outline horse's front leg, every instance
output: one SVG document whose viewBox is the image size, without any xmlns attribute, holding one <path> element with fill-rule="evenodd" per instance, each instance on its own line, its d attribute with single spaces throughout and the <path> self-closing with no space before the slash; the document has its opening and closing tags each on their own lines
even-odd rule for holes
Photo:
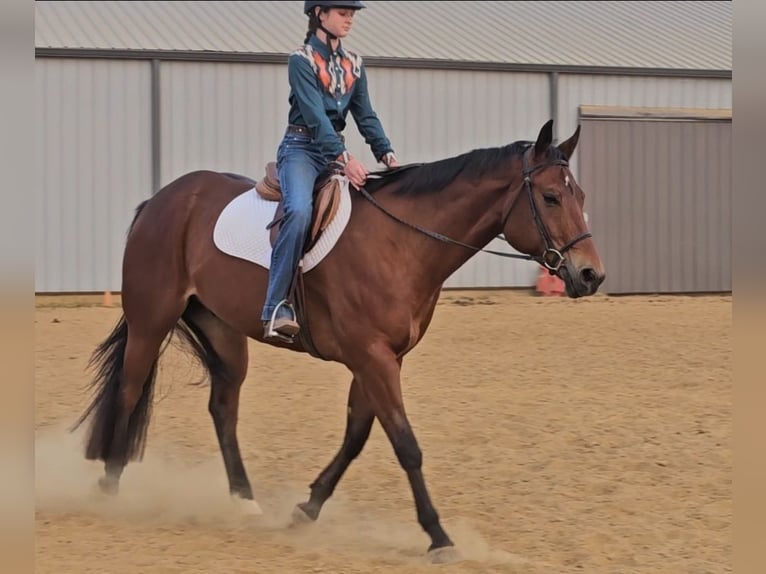
<svg viewBox="0 0 766 574">
<path fill-rule="evenodd" d="M 401 466 L 407 474 L 413 492 L 418 521 L 431 540 L 429 551 L 435 560 L 439 561 L 452 559 L 451 553 L 437 552 L 441 549 L 453 547 L 453 543 L 442 527 L 439 516 L 430 498 L 422 472 L 422 454 L 404 409 L 400 380 L 401 363 L 390 349 L 382 345 L 372 349 L 372 354 L 366 357 L 354 369 L 354 374 L 388 437 Z"/>
</svg>

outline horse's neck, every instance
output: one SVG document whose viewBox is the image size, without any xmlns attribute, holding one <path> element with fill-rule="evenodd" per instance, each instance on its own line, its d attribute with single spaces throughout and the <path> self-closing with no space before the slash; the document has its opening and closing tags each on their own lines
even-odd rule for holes
<svg viewBox="0 0 766 574">
<path fill-rule="evenodd" d="M 458 181 L 441 191 L 417 196 L 411 199 L 410 209 L 403 211 L 402 219 L 430 231 L 479 249 L 485 247 L 500 231 L 502 202 L 506 195 L 501 192 L 509 183 L 498 180 L 496 184 L 483 186 L 478 189 L 472 188 L 470 182 Z M 424 233 L 412 230 L 406 232 L 409 238 L 403 251 L 406 264 L 416 271 L 422 281 L 431 282 L 436 289 L 462 265 L 476 254 L 475 250 L 455 245 Z"/>
</svg>

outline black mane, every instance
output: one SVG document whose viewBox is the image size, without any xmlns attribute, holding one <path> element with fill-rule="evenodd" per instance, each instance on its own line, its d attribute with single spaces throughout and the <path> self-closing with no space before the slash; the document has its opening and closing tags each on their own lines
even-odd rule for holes
<svg viewBox="0 0 766 574">
<path fill-rule="evenodd" d="M 369 177 L 365 187 L 370 193 L 394 181 L 398 181 L 399 187 L 396 192 L 397 195 L 413 195 L 438 191 L 446 187 L 457 178 L 478 179 L 482 177 L 489 171 L 495 169 L 498 164 L 506 162 L 521 155 L 534 142 L 518 141 L 505 146 L 488 148 L 475 149 L 460 155 L 427 163 L 405 166 L 400 170 L 373 172 L 384 176 L 378 179 Z M 548 147 L 548 159 L 553 160 L 565 159 L 562 152 L 554 145 Z"/>
</svg>

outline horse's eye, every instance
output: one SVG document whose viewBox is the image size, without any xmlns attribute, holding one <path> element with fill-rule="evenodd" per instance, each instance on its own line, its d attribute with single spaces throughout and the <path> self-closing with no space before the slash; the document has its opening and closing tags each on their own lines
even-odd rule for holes
<svg viewBox="0 0 766 574">
<path fill-rule="evenodd" d="M 543 196 L 546 205 L 559 205 L 559 201 L 556 195 L 552 193 L 544 193 Z"/>
</svg>

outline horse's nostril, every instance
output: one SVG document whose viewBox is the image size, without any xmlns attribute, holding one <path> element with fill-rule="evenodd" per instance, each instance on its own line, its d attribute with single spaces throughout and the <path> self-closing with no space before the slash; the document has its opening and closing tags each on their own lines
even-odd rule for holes
<svg viewBox="0 0 766 574">
<path fill-rule="evenodd" d="M 582 282 L 589 285 L 598 282 L 598 275 L 595 270 L 595 269 L 590 267 L 586 267 L 580 271 L 580 275 Z"/>
</svg>

